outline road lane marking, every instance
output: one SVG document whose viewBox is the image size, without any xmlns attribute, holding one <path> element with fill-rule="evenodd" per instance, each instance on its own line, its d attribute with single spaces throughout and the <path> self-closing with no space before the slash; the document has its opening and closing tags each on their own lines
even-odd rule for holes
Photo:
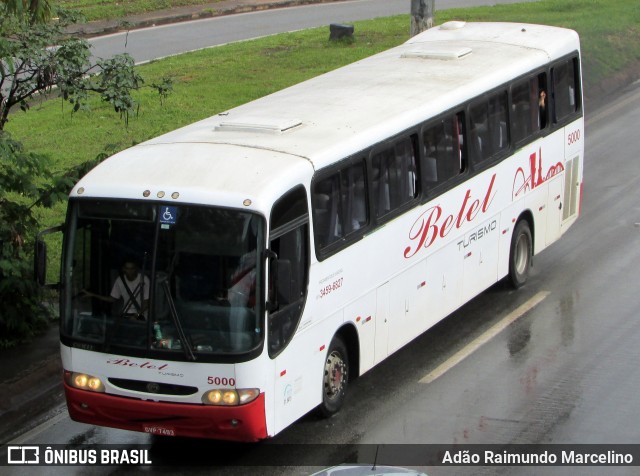
<svg viewBox="0 0 640 476">
<path fill-rule="evenodd" d="M 436 380 L 465 359 L 508 327 L 510 325 L 544 300 L 550 293 L 549 291 L 541 291 L 509 314 L 503 319 L 494 325 L 444 362 L 432 371 L 419 380 L 419 383 L 427 384 Z"/>
</svg>

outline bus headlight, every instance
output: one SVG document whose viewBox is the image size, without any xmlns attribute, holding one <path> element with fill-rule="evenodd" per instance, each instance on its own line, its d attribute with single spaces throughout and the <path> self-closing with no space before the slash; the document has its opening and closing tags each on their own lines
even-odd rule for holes
<svg viewBox="0 0 640 476">
<path fill-rule="evenodd" d="M 202 403 L 208 405 L 231 406 L 246 404 L 256 399 L 260 393 L 259 389 L 214 389 L 206 392 L 202 397 Z"/>
<path fill-rule="evenodd" d="M 105 391 L 104 385 L 99 378 L 88 374 L 72 372 L 64 370 L 64 376 L 65 382 L 72 387 L 84 390 L 102 393 Z"/>
</svg>

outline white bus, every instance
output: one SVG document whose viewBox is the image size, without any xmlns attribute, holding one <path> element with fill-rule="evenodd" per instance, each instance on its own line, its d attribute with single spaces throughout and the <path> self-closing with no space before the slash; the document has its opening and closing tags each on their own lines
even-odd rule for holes
<svg viewBox="0 0 640 476">
<path fill-rule="evenodd" d="M 559 238 L 578 217 L 582 192 L 584 131 L 578 34 L 569 30 L 539 25 L 449 22 L 418 35 L 400 46 L 130 148 L 111 157 L 87 174 L 71 191 L 65 228 L 61 283 L 61 350 L 69 416 L 81 422 L 155 434 L 253 441 L 273 436 L 316 407 L 327 417 L 341 409 L 349 383 L 503 277 L 519 287 L 526 283 L 533 257 Z"/>
</svg>

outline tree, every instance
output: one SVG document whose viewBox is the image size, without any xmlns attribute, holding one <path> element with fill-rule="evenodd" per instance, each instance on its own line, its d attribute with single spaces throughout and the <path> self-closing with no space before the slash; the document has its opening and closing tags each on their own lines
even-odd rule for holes
<svg viewBox="0 0 640 476">
<path fill-rule="evenodd" d="M 411 25 L 410 36 L 412 37 L 428 29 L 433 27 L 433 19 L 435 8 L 435 0 L 411 0 Z"/>
<path fill-rule="evenodd" d="M 72 18 L 59 11 L 60 22 L 46 21 L 51 12 L 46 0 L 0 0 L 0 304 L 0 348 L 9 346 L 32 335 L 46 320 L 39 293 L 34 280 L 31 252 L 33 242 L 39 227 L 36 210 L 40 207 L 48 208 L 67 197 L 68 192 L 77 179 L 104 157 L 100 157 L 59 175 L 52 173 L 46 157 L 28 152 L 4 130 L 12 111 L 19 108 L 27 112 L 30 102 L 36 97 L 47 97 L 55 92 L 73 105 L 72 111 L 88 108 L 87 103 L 91 94 L 97 94 L 126 120 L 138 107 L 132 93 L 144 86 L 144 80 L 135 70 L 132 58 L 128 55 L 121 55 L 91 64 L 88 41 L 65 35 L 64 28 Z M 164 98 L 171 89 L 171 82 L 165 79 L 160 85 L 151 84 Z"/>
<path fill-rule="evenodd" d="M 32 22 L 45 22 L 50 19 L 52 11 L 51 6 L 47 0 L 0 0 L 6 10 L 6 14 L 28 18 Z"/>
<path fill-rule="evenodd" d="M 108 59 L 98 59 L 94 64 L 90 63 L 90 44 L 85 40 L 67 35 L 63 29 L 75 18 L 67 12 L 59 11 L 60 20 L 53 22 L 34 22 L 31 15 L 25 16 L 22 10 L 19 14 L 5 14 L 0 19 L 0 130 L 4 129 L 12 110 L 17 107 L 27 111 L 30 101 L 37 95 L 46 97 L 54 91 L 73 105 L 73 111 L 87 108 L 89 96 L 96 93 L 127 121 L 130 114 L 136 111 L 137 105 L 132 93 L 145 86 L 143 78 L 135 71 L 133 59 L 127 53 Z M 171 82 L 165 78 L 160 84 L 150 84 L 163 98 L 171 89 Z"/>
<path fill-rule="evenodd" d="M 46 325 L 46 312 L 40 303 L 40 292 L 32 276 L 33 266 L 31 262 L 28 245 L 38 227 L 37 219 L 35 214 L 38 206 L 50 206 L 64 195 L 71 184 L 71 173 L 57 178 L 50 171 L 46 157 L 26 152 L 20 143 L 11 139 L 8 133 L 0 130 L 0 301 L 2 305 L 0 309 L 0 348 L 8 347 L 16 342 L 32 335 L 36 331 Z"/>
</svg>

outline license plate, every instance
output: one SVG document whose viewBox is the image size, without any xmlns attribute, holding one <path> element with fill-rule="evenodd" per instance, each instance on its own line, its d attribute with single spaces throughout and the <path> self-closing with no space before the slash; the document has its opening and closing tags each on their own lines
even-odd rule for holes
<svg viewBox="0 0 640 476">
<path fill-rule="evenodd" d="M 154 425 L 147 425 L 143 425 L 144 431 L 146 433 L 163 436 L 177 436 L 174 428 L 170 427 Z"/>
</svg>

